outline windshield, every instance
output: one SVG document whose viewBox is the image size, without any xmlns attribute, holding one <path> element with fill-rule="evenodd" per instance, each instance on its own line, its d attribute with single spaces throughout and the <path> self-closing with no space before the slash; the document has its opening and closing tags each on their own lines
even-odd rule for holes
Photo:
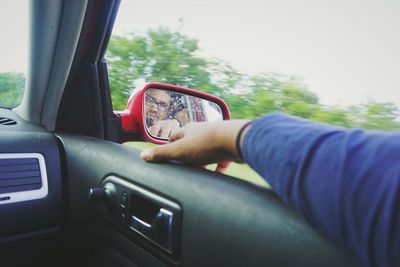
<svg viewBox="0 0 400 267">
<path fill-rule="evenodd" d="M 4 1 L 0 2 L 0 31 L 1 35 L 0 50 L 0 106 L 11 108 L 20 104 L 24 92 L 27 69 L 28 55 L 28 1 L 24 0 L 18 0 L 14 1 Z"/>
</svg>

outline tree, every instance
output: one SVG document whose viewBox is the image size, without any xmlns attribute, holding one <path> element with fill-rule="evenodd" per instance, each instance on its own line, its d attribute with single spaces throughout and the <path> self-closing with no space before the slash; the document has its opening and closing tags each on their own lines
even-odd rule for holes
<svg viewBox="0 0 400 267">
<path fill-rule="evenodd" d="M 394 103 L 386 103 L 368 102 L 361 105 L 358 109 L 359 113 L 358 115 L 361 120 L 360 127 L 368 129 L 373 129 L 392 130 L 400 128 L 400 122 L 395 119 L 399 118 L 399 111 Z"/>
<path fill-rule="evenodd" d="M 15 107 L 21 102 L 24 90 L 25 84 L 25 78 L 22 73 L 10 72 L 0 73 L 0 105 L 7 107 Z"/>
<path fill-rule="evenodd" d="M 129 95 L 134 88 L 135 81 L 141 80 L 145 82 L 158 82 L 193 88 L 208 92 L 212 91 L 210 77 L 207 71 L 207 60 L 196 56 L 195 53 L 198 49 L 198 40 L 189 38 L 176 32 L 172 32 L 166 28 L 162 27 L 155 31 L 150 30 L 143 36 L 133 34 L 127 37 L 117 36 L 113 36 L 110 42 L 106 57 L 109 63 L 110 83 L 113 96 L 113 104 L 115 109 L 122 109 L 125 105 Z"/>
<path fill-rule="evenodd" d="M 315 121 L 336 125 L 344 127 L 352 127 L 356 126 L 355 122 L 350 118 L 350 116 L 349 112 L 344 109 L 335 107 L 323 107 L 323 106 L 315 110 L 315 111 L 309 119 Z"/>
</svg>

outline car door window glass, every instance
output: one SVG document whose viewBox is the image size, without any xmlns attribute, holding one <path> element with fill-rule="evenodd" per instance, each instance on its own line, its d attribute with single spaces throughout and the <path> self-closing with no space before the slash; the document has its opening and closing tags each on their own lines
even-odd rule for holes
<svg viewBox="0 0 400 267">
<path fill-rule="evenodd" d="M 130 94 L 135 87 L 145 82 L 161 82 L 191 88 L 213 94 L 225 100 L 229 106 L 233 119 L 253 119 L 270 112 L 282 112 L 312 120 L 340 126 L 393 131 L 400 129 L 400 54 L 397 49 L 400 45 L 399 18 L 400 5 L 394 1 L 360 1 L 350 2 L 341 0 L 329 3 L 310 0 L 298 1 L 259 1 L 255 0 L 231 2 L 221 1 L 187 1 L 173 0 L 164 2 L 154 1 L 122 1 L 106 56 L 109 68 L 109 76 L 114 110 L 123 110 Z"/>
</svg>

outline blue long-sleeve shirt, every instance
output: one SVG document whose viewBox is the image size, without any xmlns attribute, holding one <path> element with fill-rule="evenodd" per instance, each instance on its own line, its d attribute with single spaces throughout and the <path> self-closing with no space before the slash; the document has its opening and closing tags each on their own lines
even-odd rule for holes
<svg viewBox="0 0 400 267">
<path fill-rule="evenodd" d="M 359 261 L 362 266 L 400 266 L 400 132 L 389 133 L 346 129 L 323 124 L 310 122 L 297 118 L 281 114 L 271 114 L 253 122 L 243 141 L 242 150 L 244 160 L 261 175 L 265 178 L 278 195 L 329 238 L 347 248 Z"/>
</svg>

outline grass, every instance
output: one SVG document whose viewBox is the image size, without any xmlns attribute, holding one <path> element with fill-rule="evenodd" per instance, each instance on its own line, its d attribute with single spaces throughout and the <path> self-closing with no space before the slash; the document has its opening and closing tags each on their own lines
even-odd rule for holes
<svg viewBox="0 0 400 267">
<path fill-rule="evenodd" d="M 269 187 L 265 180 L 252 169 L 249 165 L 245 164 L 240 164 L 232 162 L 229 166 L 225 173 L 227 175 L 259 185 L 266 187 Z M 128 145 L 136 148 L 141 150 L 153 147 L 157 145 L 151 143 L 145 142 L 128 142 L 124 145 Z M 216 164 L 212 164 L 207 166 L 207 169 L 211 170 L 215 170 Z"/>
</svg>

